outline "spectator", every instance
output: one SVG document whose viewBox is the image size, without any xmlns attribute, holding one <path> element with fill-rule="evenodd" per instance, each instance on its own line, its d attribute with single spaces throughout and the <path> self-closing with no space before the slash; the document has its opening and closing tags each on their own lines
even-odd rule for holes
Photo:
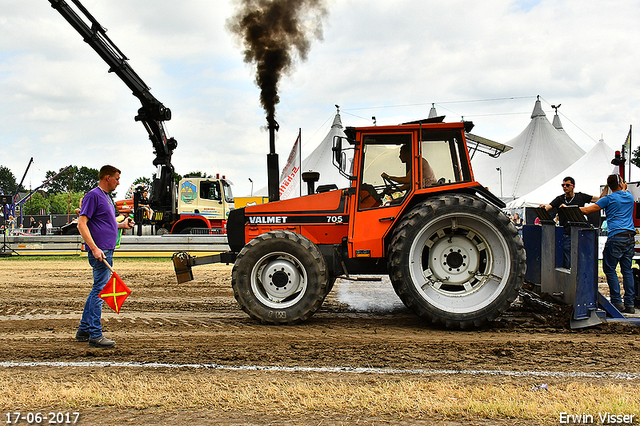
<svg viewBox="0 0 640 426">
<path fill-rule="evenodd" d="M 635 227 L 633 221 L 634 199 L 630 192 L 626 191 L 627 184 L 623 182 L 619 175 L 609 175 L 605 189 L 610 188 L 612 193 L 598 200 L 595 204 L 580 208 L 583 213 L 587 214 L 604 209 L 607 218 L 608 234 L 603 253 L 603 270 L 606 276 L 610 292 L 611 302 L 620 312 L 635 314 L 635 298 L 634 279 L 632 269 L 632 263 L 635 252 Z M 624 304 L 621 296 L 618 275 L 616 269 L 619 262 L 623 279 L 624 295 Z"/>
<path fill-rule="evenodd" d="M 522 231 L 524 223 L 523 219 L 521 218 L 520 217 L 518 213 L 514 213 L 512 220 L 514 225 L 518 231 L 519 235 L 522 236 Z"/>
<path fill-rule="evenodd" d="M 591 202 L 596 202 L 600 197 L 604 196 L 604 192 L 598 197 L 589 195 L 579 192 L 574 192 L 575 185 L 575 181 L 572 177 L 568 176 L 563 179 L 562 186 L 564 193 L 553 200 L 548 205 L 542 204 L 540 206 L 548 211 L 553 208 L 557 209 L 562 206 L 575 206 L 582 207 Z M 568 221 L 563 212 L 558 211 L 559 224 L 564 228 L 563 241 L 563 265 L 566 269 L 571 267 L 571 230 L 568 225 Z"/>
</svg>

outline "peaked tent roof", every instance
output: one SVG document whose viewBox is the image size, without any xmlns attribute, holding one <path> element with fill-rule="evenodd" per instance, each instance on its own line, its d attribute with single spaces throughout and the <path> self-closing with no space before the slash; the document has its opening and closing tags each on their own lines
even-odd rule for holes
<svg viewBox="0 0 640 426">
<path fill-rule="evenodd" d="M 556 112 L 553 118 L 553 122 L 552 123 L 554 128 L 559 132 L 561 136 L 568 140 L 571 144 L 575 144 L 575 143 L 572 138 L 568 135 L 564 129 L 556 108 Z"/>
<path fill-rule="evenodd" d="M 597 196 L 600 194 L 600 186 L 606 183 L 607 176 L 612 173 L 618 167 L 611 164 L 614 154 L 614 150 L 610 147 L 602 139 L 576 162 L 531 192 L 507 204 L 507 208 L 537 207 L 541 204 L 547 204 L 558 195 L 563 194 L 560 185 L 564 177 L 570 176 L 574 178 L 576 184 L 575 191 Z"/>
<path fill-rule="evenodd" d="M 504 144 L 514 147 L 511 151 L 505 152 L 497 158 L 493 158 L 486 156 L 474 156 L 472 163 L 476 180 L 482 184 L 489 187 L 494 194 L 506 199 L 515 199 L 532 191 L 551 176 L 554 176 L 576 162 L 585 152 L 563 132 L 560 132 L 549 122 L 538 98 L 535 103 L 529 125 L 517 136 Z"/>
<path fill-rule="evenodd" d="M 315 185 L 315 187 L 328 184 L 335 184 L 339 188 L 346 188 L 350 186 L 350 180 L 341 175 L 337 167 L 333 165 L 332 156 L 333 158 L 333 140 L 334 136 L 339 136 L 346 137 L 343 128 L 339 111 L 335 115 L 331 128 L 323 140 L 307 157 L 302 160 L 302 164 L 301 171 L 316 171 L 320 173 L 319 181 Z M 303 194 L 307 191 L 303 190 Z"/>
</svg>

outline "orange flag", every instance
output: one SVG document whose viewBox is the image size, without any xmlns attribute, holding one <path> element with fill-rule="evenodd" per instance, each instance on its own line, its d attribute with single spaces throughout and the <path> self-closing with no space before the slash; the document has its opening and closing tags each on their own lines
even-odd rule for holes
<svg viewBox="0 0 640 426">
<path fill-rule="evenodd" d="M 112 272 L 112 275 L 102 291 L 99 295 L 116 313 L 118 313 L 127 297 L 131 294 L 131 291 L 106 261 L 104 261 Z"/>
</svg>

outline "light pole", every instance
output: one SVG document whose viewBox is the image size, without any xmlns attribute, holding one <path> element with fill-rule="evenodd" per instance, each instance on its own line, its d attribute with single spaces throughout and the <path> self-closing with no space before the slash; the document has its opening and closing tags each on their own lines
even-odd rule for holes
<svg viewBox="0 0 640 426">
<path fill-rule="evenodd" d="M 251 186 L 251 198 L 253 195 L 253 182 L 251 178 L 248 178 L 249 182 L 250 180 Z"/>
<path fill-rule="evenodd" d="M 501 167 L 497 167 L 496 170 L 499 171 L 500 179 L 500 193 L 502 199 L 503 197 L 503 182 L 502 173 L 502 169 Z"/>
</svg>

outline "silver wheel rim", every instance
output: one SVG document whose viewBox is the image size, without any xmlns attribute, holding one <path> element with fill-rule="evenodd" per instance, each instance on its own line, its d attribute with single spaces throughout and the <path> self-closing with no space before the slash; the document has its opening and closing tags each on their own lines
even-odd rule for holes
<svg viewBox="0 0 640 426">
<path fill-rule="evenodd" d="M 466 213 L 451 213 L 436 217 L 421 229 L 411 244 L 409 256 L 411 280 L 419 294 L 432 306 L 443 311 L 459 314 L 476 312 L 493 302 L 503 291 L 508 282 L 510 271 L 510 257 L 507 241 L 493 223 L 477 215 Z"/>
<path fill-rule="evenodd" d="M 254 294 L 262 304 L 268 307 L 276 309 L 282 309 L 290 307 L 297 303 L 303 298 L 307 288 L 308 279 L 306 270 L 302 264 L 296 257 L 284 252 L 274 252 L 266 255 L 259 259 L 251 270 L 251 287 Z"/>
</svg>

